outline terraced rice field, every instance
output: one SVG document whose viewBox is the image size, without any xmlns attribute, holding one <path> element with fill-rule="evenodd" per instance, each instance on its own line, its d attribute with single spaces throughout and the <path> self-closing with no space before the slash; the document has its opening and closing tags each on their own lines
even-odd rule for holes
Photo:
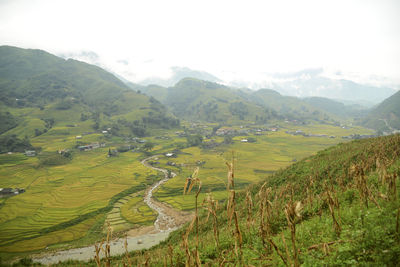
<svg viewBox="0 0 400 267">
<path fill-rule="evenodd" d="M 111 211 L 107 214 L 105 222 L 105 226 L 109 223 L 111 227 L 114 232 L 119 232 L 124 231 L 141 226 L 148 225 L 152 225 L 156 217 L 155 212 L 146 205 L 143 201 L 143 191 L 132 194 L 121 199 L 116 203 Z M 104 226 L 104 230 L 107 228 Z"/>
<path fill-rule="evenodd" d="M 205 150 L 197 147 L 184 148 L 177 158 L 164 158 L 159 160 L 161 168 L 168 168 L 177 173 L 177 176 L 171 179 L 162 186 L 154 195 L 159 201 L 166 202 L 176 208 L 183 210 L 194 209 L 194 195 L 183 195 L 182 191 L 187 177 L 190 176 L 196 166 L 200 166 L 199 176 L 202 181 L 202 192 L 199 197 L 200 203 L 207 193 L 211 191 L 215 199 L 223 199 L 227 197 L 226 190 L 226 179 L 227 169 L 224 162 L 231 160 L 233 150 L 235 153 L 236 164 L 235 171 L 235 179 L 237 188 L 242 188 L 247 185 L 253 183 L 263 180 L 270 174 L 279 169 L 287 166 L 296 161 L 311 155 L 325 148 L 346 141 L 340 137 L 356 133 L 361 134 L 371 134 L 369 130 L 355 127 L 350 129 L 343 129 L 339 127 L 324 125 L 320 125 L 300 126 L 288 124 L 282 124 L 283 129 L 277 132 L 269 132 L 263 135 L 243 136 L 237 136 L 233 138 L 234 143 L 231 145 L 220 146 L 210 150 Z M 286 130 L 294 131 L 300 129 L 307 133 L 320 134 L 335 135 L 337 138 L 295 136 L 285 133 Z M 255 143 L 241 142 L 241 140 L 249 137 L 253 137 L 257 140 Z M 167 161 L 173 161 L 178 167 L 168 166 Z M 220 142 L 224 139 L 220 138 L 216 141 Z"/>
<path fill-rule="evenodd" d="M 22 188 L 26 189 L 25 193 L 3 200 L 3 204 L 0 210 L 0 252 L 7 252 L 19 251 L 24 249 L 37 250 L 55 243 L 70 241 L 84 236 L 93 227 L 95 222 L 100 219 L 101 209 L 107 206 L 111 198 L 124 190 L 137 188 L 141 191 L 157 177 L 158 173 L 143 166 L 138 159 L 138 154 L 130 153 L 125 153 L 113 158 L 106 158 L 108 149 L 104 148 L 92 151 L 75 153 L 72 162 L 67 165 L 37 168 L 38 158 L 29 158 L 22 164 L 5 163 L 0 166 L 0 177 L 1 187 Z M 59 238 L 43 238 L 48 233 L 52 235 L 56 234 L 54 230 L 59 231 Z M 10 155 L 0 155 L 5 158 Z M 89 215 L 86 221 L 85 215 Z M 73 222 L 78 219 L 79 223 Z M 93 220 L 94 216 L 98 220 Z"/>
<path fill-rule="evenodd" d="M 25 193 L 6 199 L 0 199 L 0 258 L 9 258 L 17 253 L 37 251 L 46 248 L 59 248 L 92 244 L 103 236 L 104 225 L 109 222 L 116 232 L 140 226 L 153 224 L 156 214 L 142 201 L 144 190 L 164 175 L 141 164 L 142 154 L 129 152 L 120 153 L 118 157 L 107 157 L 108 147 L 85 152 L 73 151 L 73 159 L 68 164 L 57 166 L 40 166 L 38 157 L 28 158 L 20 154 L 0 155 L 0 187 L 25 188 Z M 196 166 L 200 166 L 200 175 L 203 185 L 200 202 L 207 192 L 212 192 L 216 199 L 226 199 L 226 170 L 225 161 L 231 159 L 231 151 L 235 150 L 236 166 L 235 178 L 237 189 L 266 178 L 272 172 L 290 164 L 294 159 L 298 160 L 329 146 L 343 141 L 340 136 L 355 133 L 370 133 L 364 129 L 342 129 L 338 127 L 313 125 L 308 128 L 301 125 L 305 132 L 337 135 L 335 139 L 286 135 L 283 130 L 260 136 L 253 136 L 258 140 L 254 143 L 243 143 L 239 141 L 249 136 L 236 136 L 232 145 L 222 145 L 212 149 L 204 149 L 193 147 L 182 149 L 177 158 L 160 157 L 158 161 L 161 168 L 169 169 L 178 174 L 160 187 L 153 195 L 160 201 L 168 203 L 174 207 L 183 210 L 192 209 L 194 202 L 193 195 L 182 195 L 182 190 L 186 180 Z M 58 149 L 72 146 L 76 143 L 75 136 L 62 134 L 68 129 L 59 128 L 51 134 L 34 138 L 32 144 L 43 146 L 43 151 L 55 153 Z M 168 140 L 147 138 L 156 145 L 153 151 L 158 154 L 171 151 L 186 142 L 185 138 L 178 137 L 170 131 Z M 82 137 L 84 142 L 101 141 L 103 137 L 95 134 Z M 294 130 L 299 127 L 287 125 L 287 130 Z M 167 165 L 168 160 L 174 162 L 176 166 Z M 217 137 L 216 142 L 222 142 L 224 137 Z"/>
</svg>

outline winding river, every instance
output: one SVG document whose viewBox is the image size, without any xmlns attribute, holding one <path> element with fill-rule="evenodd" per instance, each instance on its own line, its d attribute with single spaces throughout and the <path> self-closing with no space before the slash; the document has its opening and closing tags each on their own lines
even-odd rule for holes
<svg viewBox="0 0 400 267">
<path fill-rule="evenodd" d="M 141 163 L 145 166 L 164 173 L 164 178 L 151 186 L 145 191 L 144 201 L 149 207 L 158 213 L 157 219 L 154 224 L 154 230 L 149 233 L 127 238 L 128 246 L 128 251 L 140 250 L 149 248 L 159 243 L 167 238 L 170 232 L 177 229 L 181 224 L 188 220 L 183 220 L 177 221 L 177 217 L 175 215 L 180 212 L 175 211 L 169 207 L 153 198 L 153 191 L 171 178 L 177 175 L 171 172 L 170 176 L 168 175 L 168 171 L 165 169 L 154 167 L 147 162 L 153 159 L 157 159 L 161 155 L 156 155 L 142 160 Z M 34 262 L 39 262 L 47 265 L 57 263 L 61 261 L 72 260 L 76 260 L 87 261 L 95 257 L 94 245 L 85 247 L 64 250 L 37 256 L 32 258 Z M 110 241 L 111 249 L 110 251 L 112 256 L 122 254 L 125 252 L 124 241 L 125 243 L 125 237 Z"/>
</svg>

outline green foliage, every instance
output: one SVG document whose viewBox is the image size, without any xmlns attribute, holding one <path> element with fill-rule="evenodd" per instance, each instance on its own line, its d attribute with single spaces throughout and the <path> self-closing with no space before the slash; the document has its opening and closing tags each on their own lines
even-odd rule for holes
<svg viewBox="0 0 400 267">
<path fill-rule="evenodd" d="M 69 152 L 64 154 L 60 154 L 56 152 L 50 153 L 52 152 L 45 152 L 47 153 L 42 153 L 38 156 L 39 158 L 39 162 L 38 167 L 58 166 L 66 164 L 72 159 L 72 154 Z"/>
<path fill-rule="evenodd" d="M 0 136 L 0 153 L 11 152 L 24 152 L 25 150 L 29 150 L 33 149 L 33 147 L 30 142 L 28 138 L 20 139 L 15 135 L 9 135 L 7 136 Z"/>
<path fill-rule="evenodd" d="M 248 137 L 247 140 L 249 143 L 254 143 L 258 140 L 256 138 L 252 137 Z"/>
<path fill-rule="evenodd" d="M 55 108 L 59 110 L 67 110 L 71 108 L 72 108 L 73 104 L 73 101 L 70 99 L 64 99 L 62 100 L 58 103 L 56 104 Z"/>
<path fill-rule="evenodd" d="M 188 146 L 197 146 L 201 145 L 203 141 L 203 137 L 201 135 L 197 134 L 198 135 L 187 135 L 186 137 Z"/>
<path fill-rule="evenodd" d="M 144 151 L 149 151 L 153 149 L 155 145 L 153 143 L 149 142 L 148 142 L 144 144 L 142 148 Z"/>
<path fill-rule="evenodd" d="M 18 123 L 17 122 L 16 118 L 9 112 L 0 112 L 0 134 L 2 134 L 13 128 L 17 126 Z"/>
<path fill-rule="evenodd" d="M 225 135 L 224 138 L 224 144 L 232 144 L 233 143 L 233 139 L 231 135 Z"/>
<path fill-rule="evenodd" d="M 244 120 L 244 118 L 247 114 L 248 116 L 248 109 L 246 105 L 242 102 L 235 102 L 230 104 L 229 109 L 233 116 L 234 115 L 239 116 L 240 121 L 241 120 Z"/>
</svg>

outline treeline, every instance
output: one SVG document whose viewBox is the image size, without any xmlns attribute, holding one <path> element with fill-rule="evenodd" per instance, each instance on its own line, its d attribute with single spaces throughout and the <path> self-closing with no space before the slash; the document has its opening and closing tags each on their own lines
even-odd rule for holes
<svg viewBox="0 0 400 267">
<path fill-rule="evenodd" d="M 15 135 L 7 135 L 5 136 L 0 136 L 0 153 L 15 152 L 24 152 L 25 150 L 29 150 L 33 149 L 33 147 L 30 142 L 29 138 L 26 136 L 22 139 L 19 138 Z"/>
</svg>

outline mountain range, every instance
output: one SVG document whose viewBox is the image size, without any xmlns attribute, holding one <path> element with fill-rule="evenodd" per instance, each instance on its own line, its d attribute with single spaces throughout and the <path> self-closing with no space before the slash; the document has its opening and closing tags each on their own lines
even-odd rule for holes
<svg viewBox="0 0 400 267">
<path fill-rule="evenodd" d="M 179 120 L 200 121 L 224 124 L 270 123 L 279 120 L 297 120 L 303 122 L 315 121 L 332 124 L 355 119 L 370 128 L 387 131 L 399 128 L 399 93 L 395 94 L 378 106 L 367 116 L 367 109 L 359 105 L 346 105 L 338 101 L 322 97 L 311 97 L 303 98 L 283 95 L 275 90 L 263 88 L 256 91 L 243 87 L 234 87 L 221 84 L 219 79 L 207 73 L 194 71 L 186 68 L 174 68 L 175 74 L 167 84 L 177 81 L 173 86 L 165 87 L 159 84 L 142 85 L 123 80 L 99 67 L 71 59 L 66 60 L 41 50 L 24 49 L 7 46 L 0 46 L 0 118 L 2 122 L 0 134 L 15 134 L 21 137 L 45 134 L 52 126 L 85 125 L 87 131 L 91 130 L 111 129 L 115 135 L 129 135 L 144 136 L 154 128 L 168 128 L 179 127 Z M 377 98 L 374 87 L 366 87 L 347 81 L 339 81 L 343 89 L 338 91 L 350 98 L 354 92 L 358 92 L 359 99 L 373 97 Z M 315 78 L 303 79 L 305 88 L 313 79 L 328 83 L 329 79 Z M 192 75 L 200 78 L 186 77 Z"/>
<path fill-rule="evenodd" d="M 91 51 L 84 51 L 77 53 L 66 53 L 59 55 L 65 58 L 73 58 L 87 62 L 105 68 L 121 79 L 135 81 L 135 83 L 145 86 L 155 84 L 165 87 L 171 87 L 184 78 L 189 77 L 212 82 L 216 82 L 232 87 L 257 89 L 268 88 L 277 91 L 283 95 L 302 97 L 323 97 L 333 99 L 346 104 L 358 104 L 367 107 L 371 107 L 379 103 L 396 92 L 400 87 L 388 78 L 375 76 L 359 77 L 355 74 L 338 71 L 333 72 L 320 68 L 303 69 L 299 71 L 282 73 L 258 73 L 255 78 L 243 77 L 242 73 L 230 72 L 224 72 L 217 75 L 209 72 L 183 67 L 174 66 L 169 68 L 170 76 L 166 78 L 156 76 L 156 73 L 150 75 L 146 78 L 140 78 L 131 69 L 137 69 L 137 66 L 132 66 L 130 60 L 117 60 L 114 65 L 102 59 L 102 57 Z"/>
</svg>

